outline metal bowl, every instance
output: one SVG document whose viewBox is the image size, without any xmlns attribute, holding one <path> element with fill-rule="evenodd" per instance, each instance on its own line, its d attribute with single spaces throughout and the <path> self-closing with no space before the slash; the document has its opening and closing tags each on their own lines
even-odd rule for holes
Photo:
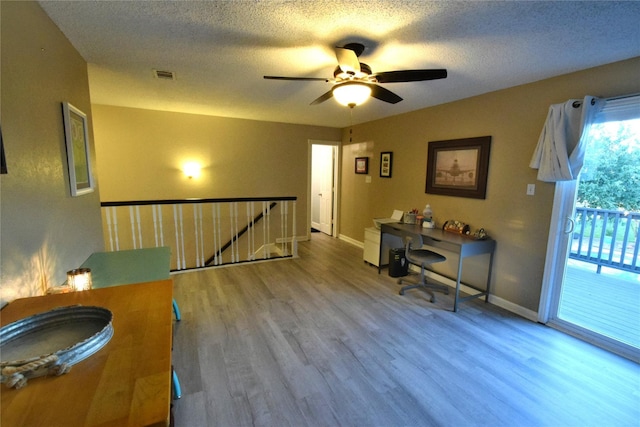
<svg viewBox="0 0 640 427">
<path fill-rule="evenodd" d="M 71 366 L 87 358 L 106 345 L 113 335 L 112 321 L 113 317 L 112 312 L 102 307 L 76 305 L 57 308 L 22 319 L 0 328 L 0 352 L 2 365 L 18 365 L 23 361 L 50 355 L 57 355 L 57 363 Z"/>
</svg>

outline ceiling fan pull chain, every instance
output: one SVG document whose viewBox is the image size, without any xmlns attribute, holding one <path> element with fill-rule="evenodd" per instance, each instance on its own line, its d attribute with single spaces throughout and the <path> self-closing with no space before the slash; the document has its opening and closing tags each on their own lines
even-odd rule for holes
<svg viewBox="0 0 640 427">
<path fill-rule="evenodd" d="M 350 108 L 350 131 L 349 129 L 350 135 L 349 142 L 352 143 L 353 124 L 353 108 Z"/>
</svg>

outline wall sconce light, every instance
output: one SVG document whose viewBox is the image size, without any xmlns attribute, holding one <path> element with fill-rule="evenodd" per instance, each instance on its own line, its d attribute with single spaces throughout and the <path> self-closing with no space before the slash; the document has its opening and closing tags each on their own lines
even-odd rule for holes
<svg viewBox="0 0 640 427">
<path fill-rule="evenodd" d="M 92 288 L 92 284 L 91 269 L 87 268 L 77 268 L 79 269 L 74 269 L 67 272 L 67 282 L 68 286 L 70 286 L 72 290 L 77 291 L 89 290 Z"/>
<path fill-rule="evenodd" d="M 190 179 L 199 177 L 201 172 L 201 167 L 199 163 L 195 162 L 188 162 L 183 165 L 183 171 L 186 176 Z"/>
<path fill-rule="evenodd" d="M 341 104 L 352 108 L 363 103 L 368 100 L 371 94 L 371 87 L 363 83 L 352 81 L 338 84 L 332 90 L 333 95 L 337 102 Z"/>
</svg>

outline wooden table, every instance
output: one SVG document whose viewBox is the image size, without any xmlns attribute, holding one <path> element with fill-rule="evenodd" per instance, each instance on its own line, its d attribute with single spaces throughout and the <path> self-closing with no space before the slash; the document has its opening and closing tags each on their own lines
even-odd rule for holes
<svg viewBox="0 0 640 427">
<path fill-rule="evenodd" d="M 73 366 L 70 372 L 58 377 L 44 377 L 31 379 L 23 389 L 15 390 L 2 385 L 0 400 L 1 405 L 0 425 L 9 427 L 24 426 L 68 427 L 73 426 L 165 426 L 169 425 L 171 389 L 172 279 L 159 281 L 85 291 L 18 299 L 5 306 L 0 312 L 0 322 L 2 326 L 25 317 L 57 307 L 79 304 L 100 306 L 112 310 L 114 334 L 110 341 L 95 354 Z"/>
<path fill-rule="evenodd" d="M 459 255 L 456 277 L 451 279 L 456 281 L 453 312 L 458 311 L 458 304 L 467 300 L 484 296 L 487 303 L 490 290 L 490 285 L 494 251 L 495 251 L 496 241 L 488 237 L 486 240 L 476 240 L 453 233 L 444 231 L 438 228 L 430 229 L 411 224 L 393 223 L 381 224 L 381 242 L 385 233 L 401 236 L 403 231 L 407 231 L 420 234 L 422 236 L 424 245 L 435 248 L 437 253 L 438 248 L 455 253 Z M 459 297 L 462 274 L 463 262 L 464 258 L 484 254 L 489 254 L 487 280 L 485 289 L 479 289 L 469 284 L 465 284 L 465 286 L 475 289 L 478 293 L 463 297 Z M 381 254 L 384 249 L 381 243 L 380 248 Z"/>
</svg>

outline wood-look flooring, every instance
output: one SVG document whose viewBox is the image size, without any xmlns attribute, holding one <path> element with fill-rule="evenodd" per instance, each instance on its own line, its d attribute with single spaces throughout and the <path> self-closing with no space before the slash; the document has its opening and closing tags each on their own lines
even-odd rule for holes
<svg viewBox="0 0 640 427">
<path fill-rule="evenodd" d="M 428 295 L 416 289 L 400 297 L 395 279 L 362 262 L 362 249 L 315 232 L 311 241 L 299 243 L 300 258 L 240 265 L 174 275 L 174 298 L 179 302 L 183 320 L 176 324 L 174 340 L 174 365 L 182 383 L 183 398 L 174 402 L 176 427 L 232 426 L 640 426 L 640 365 L 550 328 L 519 317 L 478 299 L 462 304 L 457 314 L 452 312 L 452 297 L 437 293 L 437 303 L 430 303 Z"/>
</svg>

